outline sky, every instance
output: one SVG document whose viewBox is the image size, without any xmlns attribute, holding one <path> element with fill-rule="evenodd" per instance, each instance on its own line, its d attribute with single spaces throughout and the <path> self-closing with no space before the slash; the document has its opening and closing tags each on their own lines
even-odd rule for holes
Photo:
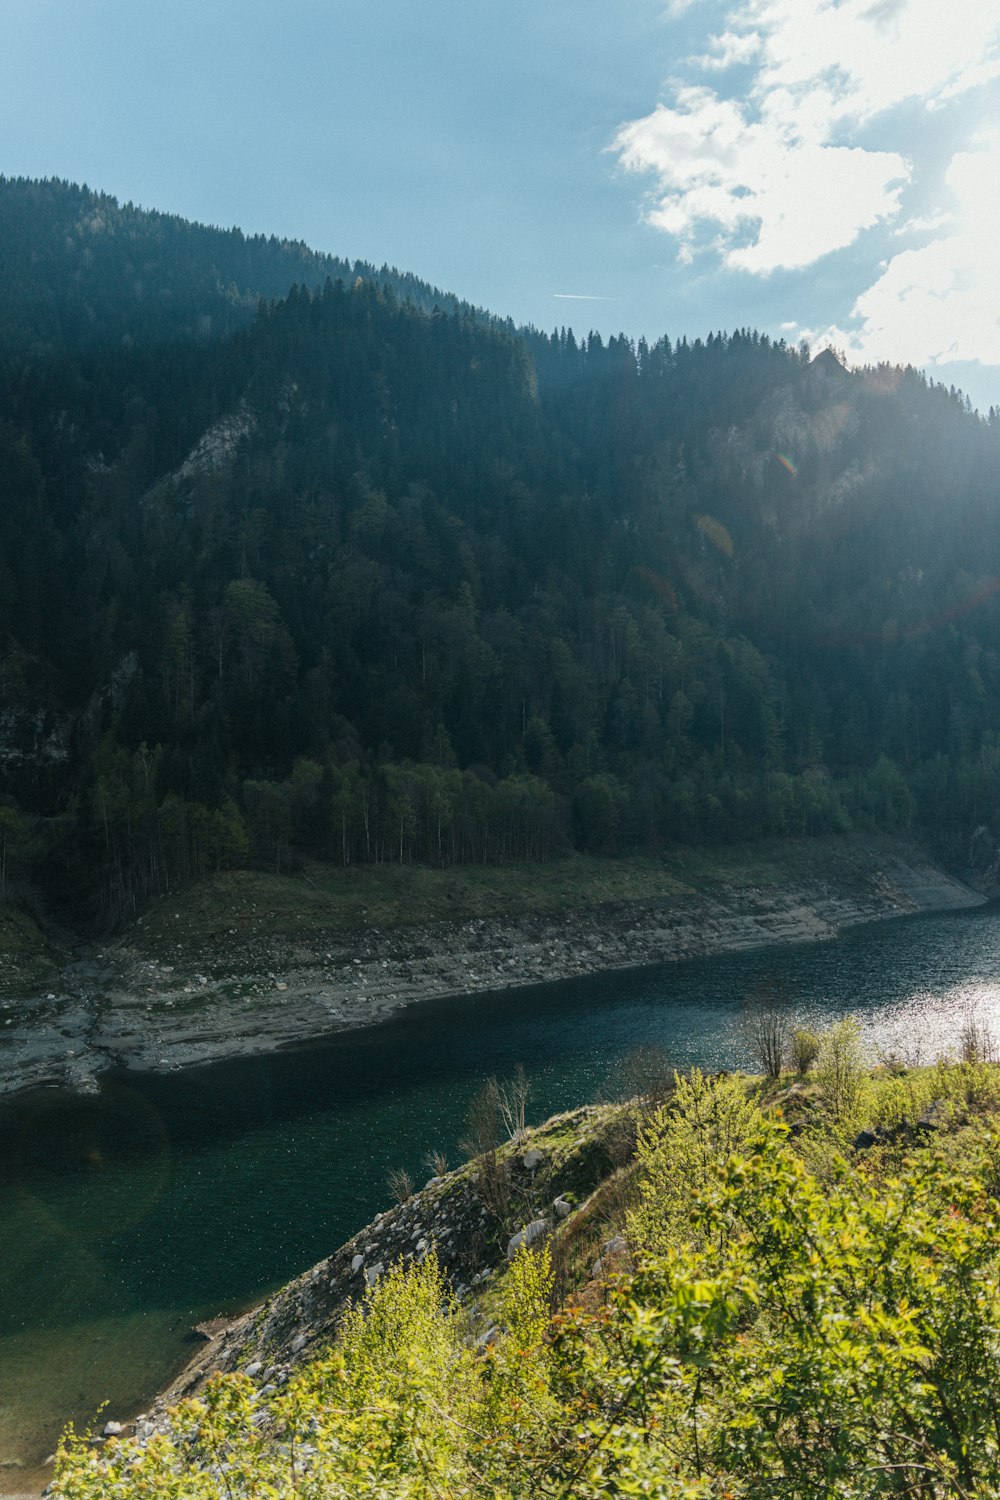
<svg viewBox="0 0 1000 1500">
<path fill-rule="evenodd" d="M 745 327 L 843 352 L 850 363 L 910 363 L 965 391 L 982 411 L 1000 400 L 1000 0 L 375 0 L 0 0 L 0 173 L 81 181 L 128 201 L 206 222 L 303 239 L 315 249 L 399 267 L 517 322 L 654 339 Z"/>
</svg>

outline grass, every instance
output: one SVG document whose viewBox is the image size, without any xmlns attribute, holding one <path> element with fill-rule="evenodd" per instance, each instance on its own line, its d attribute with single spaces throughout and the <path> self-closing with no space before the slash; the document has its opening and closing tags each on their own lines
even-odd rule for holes
<svg viewBox="0 0 1000 1500">
<path fill-rule="evenodd" d="M 840 883 L 863 882 L 877 859 L 918 852 L 893 841 L 828 838 L 712 848 L 683 848 L 654 857 L 600 858 L 577 854 L 543 863 L 437 868 L 415 865 L 387 865 L 343 868 L 310 861 L 299 873 L 274 875 L 259 871 L 224 871 L 187 890 L 160 899 L 127 931 L 126 942 L 141 951 L 160 952 L 171 943 L 189 949 L 216 942 L 225 948 L 249 939 L 299 939 L 405 926 L 568 912 L 623 903 L 678 901 L 715 891 L 765 889 L 791 881 L 824 880 L 835 876 Z"/>
</svg>

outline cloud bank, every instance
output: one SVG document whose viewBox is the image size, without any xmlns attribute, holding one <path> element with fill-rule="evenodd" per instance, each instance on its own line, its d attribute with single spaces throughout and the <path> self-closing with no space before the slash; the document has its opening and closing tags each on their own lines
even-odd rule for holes
<svg viewBox="0 0 1000 1500">
<path fill-rule="evenodd" d="M 856 246 L 853 274 L 862 273 L 847 317 L 820 331 L 860 360 L 903 359 L 922 364 L 961 359 L 1000 364 L 1000 280 L 993 269 L 1000 237 L 1000 137 L 982 131 L 1000 79 L 1000 0 L 758 0 L 740 0 L 684 67 L 686 77 L 671 80 L 653 112 L 622 126 L 612 146 L 624 168 L 652 178 L 645 213 L 648 222 L 675 238 L 682 264 L 708 254 L 727 268 L 760 276 L 809 267 L 834 252 Z"/>
</svg>

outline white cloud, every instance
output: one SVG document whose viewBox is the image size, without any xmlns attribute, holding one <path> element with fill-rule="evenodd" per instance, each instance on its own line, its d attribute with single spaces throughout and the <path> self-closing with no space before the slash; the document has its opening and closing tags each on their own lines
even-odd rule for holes
<svg viewBox="0 0 1000 1500">
<path fill-rule="evenodd" d="M 772 117 L 749 122 L 742 106 L 706 88 L 678 89 L 675 106 L 659 105 L 649 117 L 623 128 L 615 142 L 623 164 L 631 170 L 655 172 L 659 189 L 647 215 L 651 223 L 679 239 L 681 251 L 690 253 L 708 226 L 721 234 L 721 249 L 726 265 L 758 273 L 805 266 L 832 250 L 849 245 L 861 230 L 897 213 L 900 184 L 907 178 L 908 166 L 898 153 L 822 144 L 791 134 L 784 121 Z"/>
<path fill-rule="evenodd" d="M 1000 286 L 996 273 L 997 246 L 1000 241 L 1000 138 L 954 156 L 946 177 L 954 202 L 950 231 L 923 246 L 894 255 L 873 284 L 856 299 L 846 329 L 831 327 L 818 336 L 820 341 L 830 340 L 842 346 L 858 362 L 907 362 L 921 366 L 968 360 L 1000 365 Z"/>
<path fill-rule="evenodd" d="M 761 50 L 761 39 L 757 32 L 736 33 L 728 31 L 720 35 L 713 35 L 708 38 L 709 52 L 695 57 L 691 60 L 693 64 L 707 71 L 724 71 L 735 65 L 751 63 Z"/>
<path fill-rule="evenodd" d="M 866 120 L 906 100 L 917 99 L 932 103 L 955 97 L 995 75 L 1000 57 L 1000 4 L 993 0 L 893 0 L 877 5 L 868 0 L 749 0 L 738 6 L 732 19 L 737 31 L 751 24 L 762 36 L 762 62 L 753 92 L 764 108 L 781 89 L 798 100 L 824 81 L 829 87 L 829 124 Z"/>
<path fill-rule="evenodd" d="M 689 262 L 701 248 L 716 250 L 727 266 L 760 274 L 810 265 L 825 255 L 854 243 L 865 229 L 900 218 L 903 187 L 921 179 L 905 138 L 893 143 L 900 149 L 871 149 L 856 143 L 857 131 L 894 108 L 913 100 L 928 109 L 939 107 L 1000 75 L 1000 0 L 763 0 L 739 0 L 726 18 L 726 30 L 708 39 L 709 52 L 691 61 L 703 70 L 723 72 L 737 62 L 755 65 L 751 81 L 742 99 L 727 98 L 713 88 L 673 83 L 667 99 L 646 116 L 623 126 L 612 145 L 625 169 L 651 175 L 654 185 L 646 213 L 649 221 L 676 238 L 680 260 Z M 933 208 L 923 226 L 929 231 L 938 215 Z"/>
</svg>

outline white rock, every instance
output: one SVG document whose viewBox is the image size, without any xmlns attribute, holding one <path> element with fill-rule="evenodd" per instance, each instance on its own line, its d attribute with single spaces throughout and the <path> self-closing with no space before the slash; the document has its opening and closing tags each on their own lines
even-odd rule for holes
<svg viewBox="0 0 1000 1500">
<path fill-rule="evenodd" d="M 104 1436 L 108 1437 L 121 1435 L 123 1428 L 122 1424 L 116 1421 L 111 1420 L 106 1423 L 103 1429 Z"/>
<path fill-rule="evenodd" d="M 523 1167 L 530 1171 L 535 1171 L 540 1164 L 545 1160 L 545 1153 L 541 1150 L 537 1148 L 533 1148 L 524 1153 L 521 1159 Z"/>
<path fill-rule="evenodd" d="M 570 1203 L 564 1198 L 560 1197 L 554 1200 L 553 1205 L 553 1211 L 557 1219 L 562 1220 L 569 1216 L 572 1210 Z"/>
<path fill-rule="evenodd" d="M 359 1253 L 354 1255 L 351 1262 L 351 1270 L 353 1274 L 359 1271 L 364 1264 L 364 1255 Z"/>
<path fill-rule="evenodd" d="M 251 1363 L 246 1367 L 244 1372 L 248 1377 L 253 1378 L 259 1374 L 263 1367 L 263 1362 L 258 1360 Z"/>
<path fill-rule="evenodd" d="M 306 1346 L 308 1339 L 306 1333 L 299 1333 L 292 1341 L 290 1347 L 290 1351 L 293 1355 L 298 1353 Z"/>
<path fill-rule="evenodd" d="M 529 1248 L 548 1236 L 552 1227 L 548 1218 L 540 1218 L 531 1222 L 511 1237 L 507 1249 L 507 1259 L 512 1260 L 521 1248 Z"/>
<path fill-rule="evenodd" d="M 368 1286 L 373 1287 L 380 1277 L 384 1270 L 383 1262 L 379 1262 L 365 1270 L 365 1278 Z"/>
</svg>

